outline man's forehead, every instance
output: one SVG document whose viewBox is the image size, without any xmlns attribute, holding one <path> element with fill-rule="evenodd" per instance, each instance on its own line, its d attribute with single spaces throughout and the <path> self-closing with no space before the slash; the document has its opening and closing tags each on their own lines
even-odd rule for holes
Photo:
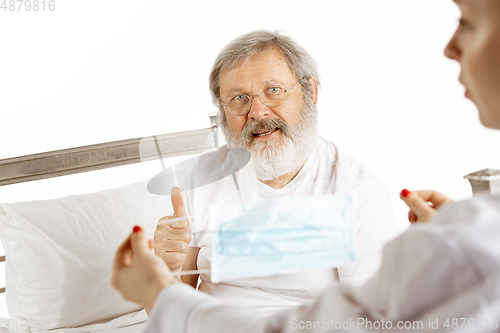
<svg viewBox="0 0 500 333">
<path fill-rule="evenodd" d="M 247 80 L 251 80 L 254 83 L 258 83 L 265 86 L 275 84 L 282 85 L 286 83 L 291 79 L 295 77 L 285 57 L 279 52 L 268 52 L 254 56 L 243 62 L 233 67 L 225 69 L 221 73 L 220 83 L 228 88 L 229 88 L 226 84 L 230 85 L 231 90 L 242 90 L 244 87 L 237 87 L 241 84 L 246 87 Z"/>
<path fill-rule="evenodd" d="M 221 90 L 223 85 L 225 90 L 227 94 L 232 95 L 238 93 L 250 93 L 249 89 L 252 87 L 260 89 L 264 87 L 275 85 L 283 86 L 287 84 L 286 80 L 282 78 L 276 77 L 271 78 L 256 78 L 250 81 L 245 80 L 241 81 L 237 81 L 225 82 L 221 82 Z"/>
</svg>

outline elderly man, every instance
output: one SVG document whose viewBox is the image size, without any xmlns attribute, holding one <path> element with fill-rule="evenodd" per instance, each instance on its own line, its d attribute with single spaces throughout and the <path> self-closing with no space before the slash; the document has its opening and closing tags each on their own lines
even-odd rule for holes
<svg viewBox="0 0 500 333">
<path fill-rule="evenodd" d="M 354 263 L 343 267 L 319 269 L 292 274 L 237 280 L 221 283 L 212 283 L 209 274 L 201 274 L 200 290 L 226 301 L 251 307 L 262 311 L 273 312 L 294 307 L 311 301 L 334 280 L 356 285 L 368 279 L 378 268 L 381 248 L 388 240 L 401 232 L 393 213 L 387 189 L 375 175 L 361 163 L 340 151 L 335 145 L 317 135 L 318 112 L 317 106 L 319 79 L 314 60 L 304 49 L 289 37 L 267 31 L 255 31 L 236 38 L 223 49 L 215 61 L 210 76 L 210 87 L 214 103 L 219 109 L 219 122 L 229 147 L 247 149 L 251 154 L 259 199 L 268 199 L 283 196 L 344 193 L 354 197 L 356 219 L 353 225 L 357 258 Z M 228 180 L 185 193 L 185 198 L 176 187 L 172 191 L 172 201 L 176 217 L 189 215 L 193 218 L 191 226 L 186 220 L 159 225 L 155 233 L 155 251 L 167 264 L 172 271 L 210 270 L 211 234 L 199 232 L 208 228 L 208 205 L 225 203 L 238 196 L 230 176 Z M 181 281 L 196 288 L 199 275 L 183 275 Z M 166 222 L 173 217 L 165 217 Z"/>
</svg>

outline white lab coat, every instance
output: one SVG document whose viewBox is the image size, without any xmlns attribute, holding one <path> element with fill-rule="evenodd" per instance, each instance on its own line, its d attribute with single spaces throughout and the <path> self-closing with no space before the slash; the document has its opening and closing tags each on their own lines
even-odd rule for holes
<svg viewBox="0 0 500 333">
<path fill-rule="evenodd" d="M 407 231 L 384 247 L 382 263 L 376 275 L 360 287 L 332 283 L 314 303 L 280 313 L 271 317 L 223 303 L 185 285 L 176 285 L 165 288 L 157 299 L 145 332 L 198 332 L 211 333 L 238 332 L 259 333 L 306 331 L 310 332 L 343 331 L 434 332 L 462 331 L 466 332 L 491 332 L 498 331 L 500 312 L 500 196 L 476 198 L 444 207 L 430 223 L 413 225 Z"/>
</svg>

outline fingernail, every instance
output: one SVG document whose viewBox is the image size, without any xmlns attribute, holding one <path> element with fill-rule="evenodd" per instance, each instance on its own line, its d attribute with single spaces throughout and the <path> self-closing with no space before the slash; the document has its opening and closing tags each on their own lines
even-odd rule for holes
<svg viewBox="0 0 500 333">
<path fill-rule="evenodd" d="M 140 231 L 143 229 L 139 226 L 134 226 L 133 231 L 135 233 Z"/>
<path fill-rule="evenodd" d="M 171 190 L 171 195 L 178 195 L 180 194 L 180 190 L 176 187 L 173 187 Z"/>
<path fill-rule="evenodd" d="M 411 192 L 406 189 L 403 189 L 401 192 L 401 193 L 403 197 L 407 197 Z"/>
</svg>

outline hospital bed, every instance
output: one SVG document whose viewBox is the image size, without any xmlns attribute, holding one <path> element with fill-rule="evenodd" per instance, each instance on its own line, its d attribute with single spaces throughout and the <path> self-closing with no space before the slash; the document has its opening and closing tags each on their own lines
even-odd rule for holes
<svg viewBox="0 0 500 333">
<path fill-rule="evenodd" d="M 147 190 L 146 180 L 118 188 L 48 200 L 11 203 L 0 203 L 0 236 L 6 255 L 0 257 L 0 265 L 5 265 L 6 277 L 6 287 L 0 289 L 0 293 L 5 293 L 10 319 L 0 319 L 0 332 L 41 332 L 50 330 L 67 333 L 80 332 L 130 333 L 141 332 L 147 318 L 144 310 L 132 303 L 122 300 L 118 292 L 110 286 L 111 264 L 115 250 L 136 223 L 142 226 L 152 238 L 158 219 L 173 212 L 169 196 L 152 194 Z M 0 160 L 0 189 L 51 178 L 158 160 L 165 170 L 164 159 L 200 153 L 218 147 L 218 129 L 215 115 L 210 115 L 210 127 L 202 129 L 99 144 Z"/>
<path fill-rule="evenodd" d="M 172 212 L 169 197 L 148 193 L 145 182 L 138 182 L 119 188 L 49 200 L 0 204 L 0 236 L 7 255 L 0 257 L 0 264 L 6 265 L 6 287 L 0 289 L 1 294 L 5 291 L 11 319 L 0 321 L 0 333 L 9 332 L 53 331 L 66 333 L 83 332 L 128 333 L 142 332 L 147 316 L 143 310 L 131 303 L 122 300 L 118 292 L 112 289 L 109 283 L 113 255 L 119 244 L 136 224 L 143 225 L 146 231 L 152 238 L 158 219 Z M 198 153 L 218 147 L 216 116 L 210 115 L 211 127 L 203 129 L 99 144 L 0 160 L 0 186 L 13 186 L 20 183 L 99 170 L 138 163 Z M 487 169 L 464 176 L 471 181 L 475 193 L 486 190 L 492 192 L 499 190 L 500 171 Z"/>
</svg>

